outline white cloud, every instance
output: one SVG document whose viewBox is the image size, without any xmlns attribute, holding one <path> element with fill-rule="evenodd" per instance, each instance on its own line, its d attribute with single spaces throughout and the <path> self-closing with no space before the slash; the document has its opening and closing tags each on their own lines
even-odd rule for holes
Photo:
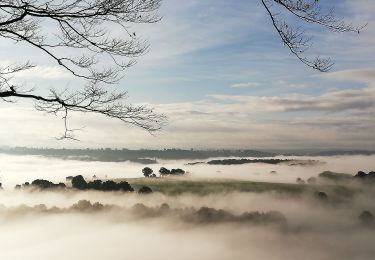
<svg viewBox="0 0 375 260">
<path fill-rule="evenodd" d="M 254 82 L 246 82 L 244 83 L 236 83 L 231 85 L 232 88 L 245 88 L 258 87 L 262 84 Z"/>
<path fill-rule="evenodd" d="M 71 78 L 72 76 L 69 72 L 58 66 L 37 66 L 30 69 L 19 72 L 15 75 L 19 78 L 32 79 L 38 79 L 36 78 L 48 80 L 59 79 L 64 79 Z"/>
<path fill-rule="evenodd" d="M 255 26 L 249 31 L 249 24 L 255 25 L 260 23 L 259 21 L 268 18 L 264 14 L 255 10 L 263 10 L 260 4 L 245 4 L 241 10 L 228 1 L 219 1 L 215 0 L 203 1 L 182 1 L 168 0 L 163 3 L 160 12 L 163 18 L 160 22 L 153 25 L 143 25 L 135 26 L 134 30 L 138 31 L 140 35 L 145 35 L 151 44 L 150 52 L 146 56 L 141 58 L 140 65 L 154 65 L 155 60 L 159 64 L 167 62 L 171 60 L 176 61 L 181 61 L 179 56 L 197 51 L 210 49 L 219 46 L 238 41 L 251 33 L 255 35 L 258 31 L 264 28 Z M 222 21 L 225 15 L 225 22 Z"/>
<path fill-rule="evenodd" d="M 8 124 L 0 126 L 0 143 L 4 145 L 16 146 L 81 147 L 98 147 L 161 148 L 169 147 L 196 148 L 332 148 L 340 147 L 344 148 L 366 148 L 371 149 L 375 144 L 373 136 L 375 108 L 367 113 L 321 114 L 307 116 L 302 114 L 287 117 L 282 113 L 262 113 L 258 114 L 250 110 L 249 105 L 242 102 L 224 103 L 209 101 L 163 104 L 156 105 L 155 110 L 167 114 L 169 118 L 169 125 L 154 137 L 146 132 L 136 128 L 127 126 L 120 122 L 102 117 L 91 115 L 73 114 L 69 121 L 70 126 L 74 128 L 86 126 L 83 131 L 76 133 L 82 142 L 60 141 L 53 140 L 63 129 L 63 123 L 59 117 L 45 116 L 32 110 L 32 107 L 26 109 L 12 105 L 0 109 L 0 120 Z"/>
<path fill-rule="evenodd" d="M 375 68 L 363 68 L 361 69 L 354 69 L 342 70 L 318 75 L 321 77 L 329 79 L 347 81 L 353 81 L 366 83 L 370 85 L 374 85 L 375 79 Z"/>
</svg>

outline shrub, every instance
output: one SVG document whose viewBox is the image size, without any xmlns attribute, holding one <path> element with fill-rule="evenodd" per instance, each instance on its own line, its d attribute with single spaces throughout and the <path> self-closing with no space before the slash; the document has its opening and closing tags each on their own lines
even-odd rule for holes
<svg viewBox="0 0 375 260">
<path fill-rule="evenodd" d="M 373 225 L 374 220 L 373 216 L 371 212 L 364 210 L 366 211 L 364 211 L 360 214 L 358 218 L 359 218 L 360 224 L 364 226 L 368 226 Z"/>
<path fill-rule="evenodd" d="M 138 191 L 138 193 L 143 194 L 148 194 L 153 192 L 151 188 L 147 186 L 142 186 Z"/>
</svg>

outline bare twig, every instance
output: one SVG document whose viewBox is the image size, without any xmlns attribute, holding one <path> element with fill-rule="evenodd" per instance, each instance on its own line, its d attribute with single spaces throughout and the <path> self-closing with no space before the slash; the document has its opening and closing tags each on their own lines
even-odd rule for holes
<svg viewBox="0 0 375 260">
<path fill-rule="evenodd" d="M 321 72 L 326 72 L 330 70 L 335 63 L 329 58 L 316 57 L 311 59 L 304 56 L 304 54 L 311 46 L 311 37 L 307 37 L 303 28 L 290 25 L 285 19 L 280 18 L 279 12 L 275 13 L 274 9 L 278 7 L 281 12 L 284 11 L 298 18 L 302 22 L 318 25 L 333 32 L 352 32 L 359 33 L 367 25 L 357 26 L 346 23 L 341 19 L 336 16 L 333 9 L 324 12 L 319 1 L 320 0 L 260 0 L 270 18 L 273 26 L 284 44 L 289 48 L 290 52 L 298 58 L 301 62 L 310 67 Z"/>
<path fill-rule="evenodd" d="M 135 58 L 143 54 L 148 49 L 148 44 L 128 31 L 128 25 L 136 23 L 153 23 L 160 20 L 156 12 L 160 5 L 160 0 L 65 0 L 6 0 L 0 2 L 0 37 L 9 39 L 15 42 L 23 42 L 37 49 L 73 75 L 86 81 L 86 87 L 77 91 L 58 91 L 51 89 L 48 96 L 37 94 L 32 90 L 24 90 L 12 81 L 17 72 L 33 68 L 35 65 L 29 62 L 22 64 L 0 67 L 0 100 L 11 102 L 20 98 L 34 100 L 36 109 L 45 112 L 56 115 L 62 112 L 65 132 L 60 139 L 69 139 L 76 140 L 72 133 L 76 130 L 68 127 L 67 119 L 70 112 L 96 113 L 128 123 L 152 132 L 159 130 L 165 123 L 166 117 L 145 106 L 136 106 L 126 102 L 127 92 L 110 92 L 104 89 L 104 84 L 116 84 L 123 76 L 123 71 L 135 64 Z M 111 33 L 116 26 L 125 33 L 123 38 L 116 37 Z M 55 30 L 53 34 L 46 32 L 43 24 L 55 25 Z M 100 69 L 100 60 L 109 60 L 114 64 Z M 79 56 L 68 55 L 75 49 L 81 50 Z"/>
</svg>

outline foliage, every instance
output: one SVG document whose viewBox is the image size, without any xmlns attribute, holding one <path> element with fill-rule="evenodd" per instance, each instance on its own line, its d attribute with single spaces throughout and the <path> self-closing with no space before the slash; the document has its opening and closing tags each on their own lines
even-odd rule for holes
<svg viewBox="0 0 375 260">
<path fill-rule="evenodd" d="M 142 169 L 142 172 L 145 178 L 146 177 L 155 177 L 151 175 L 154 173 L 153 172 L 153 170 L 151 168 L 147 167 L 146 167 Z"/>
<path fill-rule="evenodd" d="M 72 187 L 77 189 L 82 190 L 87 189 L 87 183 L 85 179 L 84 179 L 82 175 L 78 175 L 74 177 L 73 177 L 71 181 L 72 183 Z"/>
<path fill-rule="evenodd" d="M 180 175 L 184 175 L 185 173 L 185 171 L 179 168 L 176 169 L 172 169 L 170 170 L 164 167 L 161 167 L 159 170 L 160 175 L 163 176 L 167 176 L 171 175 L 175 176 Z"/>
<path fill-rule="evenodd" d="M 72 178 L 72 187 L 81 190 L 89 190 L 110 191 L 128 191 L 130 192 L 135 191 L 127 181 L 115 182 L 111 180 L 104 181 L 104 182 L 100 180 L 95 180 L 90 182 L 86 182 L 82 175 L 79 175 Z"/>
<path fill-rule="evenodd" d="M 67 186 L 63 183 L 61 183 L 55 184 L 47 180 L 39 179 L 35 180 L 30 184 L 41 189 L 59 188 L 64 188 Z"/>
</svg>

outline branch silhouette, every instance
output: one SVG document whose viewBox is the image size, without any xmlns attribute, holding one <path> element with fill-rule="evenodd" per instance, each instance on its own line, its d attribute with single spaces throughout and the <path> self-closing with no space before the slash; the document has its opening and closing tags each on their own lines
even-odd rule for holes
<svg viewBox="0 0 375 260">
<path fill-rule="evenodd" d="M 52 114 L 63 114 L 65 133 L 62 138 L 76 139 L 73 134 L 74 129 L 68 129 L 67 120 L 70 112 L 96 113 L 131 124 L 151 132 L 158 131 L 166 122 L 166 116 L 154 112 L 152 108 L 132 105 L 126 102 L 127 92 L 109 92 L 104 86 L 118 83 L 124 75 L 124 71 L 136 63 L 136 59 L 147 51 L 149 46 L 147 42 L 138 37 L 136 33 L 129 30 L 131 25 L 142 23 L 148 24 L 158 22 L 160 18 L 157 13 L 162 0 L 2 0 L 0 4 L 0 37 L 18 43 L 23 43 L 34 48 L 75 77 L 85 81 L 82 90 L 71 90 L 57 91 L 51 88 L 48 95 L 37 94 L 33 89 L 25 90 L 14 82 L 17 73 L 33 68 L 37 65 L 27 60 L 22 64 L 12 64 L 0 67 L 0 100 L 10 102 L 16 99 L 34 99 L 36 109 Z M 281 14 L 286 13 L 295 17 L 304 24 L 313 24 L 327 29 L 332 32 L 360 32 L 364 26 L 357 27 L 346 23 L 336 16 L 333 9 L 325 12 L 319 0 L 260 0 L 272 22 L 272 24 L 285 46 L 305 65 L 321 72 L 328 72 L 334 64 L 330 58 L 309 58 L 304 55 L 311 46 L 311 38 L 307 37 L 303 26 L 297 27 L 291 25 Z M 53 26 L 53 33 L 47 27 Z M 116 29 L 119 33 L 114 33 Z"/>
<path fill-rule="evenodd" d="M 8 0 L 0 2 L 0 37 L 11 40 L 16 43 L 24 43 L 38 50 L 72 75 L 85 81 L 85 86 L 80 90 L 70 90 L 58 91 L 50 88 L 48 95 L 37 94 L 34 90 L 23 90 L 22 86 L 15 84 L 13 80 L 17 73 L 37 66 L 29 61 L 22 64 L 14 64 L 0 67 L 0 99 L 10 102 L 21 98 L 34 100 L 36 109 L 45 112 L 56 115 L 62 112 L 65 128 L 65 132 L 60 139 L 76 139 L 73 135 L 74 129 L 68 129 L 67 119 L 70 112 L 96 113 L 131 124 L 151 132 L 158 131 L 166 122 L 166 117 L 162 114 L 155 113 L 152 108 L 142 105 L 136 106 L 126 102 L 127 92 L 110 92 L 105 89 L 105 85 L 118 83 L 123 76 L 125 70 L 135 64 L 135 59 L 145 53 L 148 48 L 148 43 L 129 31 L 130 25 L 141 23 L 154 23 L 160 20 L 157 11 L 160 5 L 161 0 L 68 0 L 64 1 L 56 0 Z M 55 29 L 53 33 L 47 31 L 46 24 L 53 25 Z M 121 37 L 115 36 L 114 29 L 121 30 Z M 103 61 L 108 61 L 109 65 L 103 66 Z"/>
<path fill-rule="evenodd" d="M 280 15 L 284 12 L 293 16 L 303 23 L 314 24 L 327 29 L 332 32 L 342 33 L 349 32 L 359 33 L 366 25 L 356 26 L 346 22 L 342 19 L 336 16 L 333 8 L 332 8 L 325 12 L 319 0 L 261 0 L 262 4 L 271 20 L 272 24 L 283 43 L 290 51 L 294 55 L 305 65 L 321 72 L 327 72 L 333 67 L 334 63 L 331 58 L 323 58 L 319 57 L 311 58 L 306 57 L 305 54 L 312 45 L 312 38 L 307 36 L 303 26 L 293 26 L 285 19 Z"/>
</svg>

